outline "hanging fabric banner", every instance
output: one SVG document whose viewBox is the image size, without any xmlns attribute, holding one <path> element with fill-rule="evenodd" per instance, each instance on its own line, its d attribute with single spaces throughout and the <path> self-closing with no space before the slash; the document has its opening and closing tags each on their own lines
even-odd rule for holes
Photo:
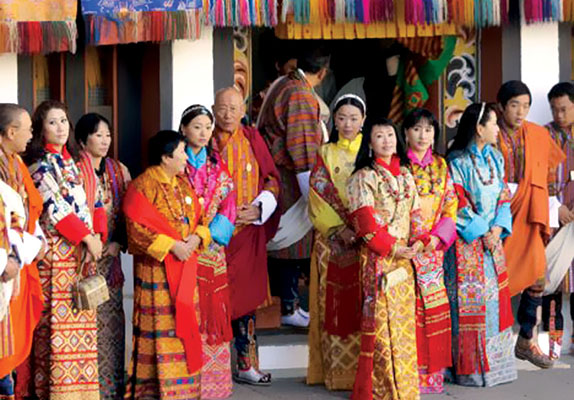
<svg viewBox="0 0 574 400">
<path fill-rule="evenodd" d="M 132 0 L 120 1 L 82 0 L 81 4 L 86 28 L 86 40 L 89 44 L 96 45 L 141 42 L 159 42 L 180 39 L 195 39 L 200 36 L 203 23 L 202 12 L 203 0 L 181 0 L 175 1 L 153 0 Z"/>
<path fill-rule="evenodd" d="M 0 53 L 7 52 L 28 54 L 67 51 L 75 52 L 77 33 L 76 22 L 77 0 L 52 0 L 48 1 L 26 0 L 0 0 Z"/>
</svg>

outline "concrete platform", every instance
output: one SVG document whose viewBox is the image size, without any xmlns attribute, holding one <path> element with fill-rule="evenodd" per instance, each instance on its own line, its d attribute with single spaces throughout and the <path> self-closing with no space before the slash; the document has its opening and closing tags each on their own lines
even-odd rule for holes
<svg viewBox="0 0 574 400">
<path fill-rule="evenodd" d="M 421 399 L 436 400 L 452 400 L 456 399 L 467 400 L 525 400 L 570 399 L 574 398 L 574 356 L 563 356 L 559 364 L 550 370 L 540 370 L 525 362 L 517 361 L 518 372 L 518 380 L 512 383 L 490 388 L 470 388 L 452 385 L 447 385 L 446 393 L 439 395 L 424 395 Z M 289 379 L 275 379 L 271 387 L 258 387 L 235 384 L 232 400 L 261 400 L 265 399 L 294 400 L 349 399 L 350 392 L 328 392 L 323 386 L 306 386 L 302 378 L 291 378 Z"/>
</svg>

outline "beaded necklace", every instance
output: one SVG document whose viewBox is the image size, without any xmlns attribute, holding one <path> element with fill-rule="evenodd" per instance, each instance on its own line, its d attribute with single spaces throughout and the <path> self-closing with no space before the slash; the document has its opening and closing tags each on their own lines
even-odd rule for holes
<svg viewBox="0 0 574 400">
<path fill-rule="evenodd" d="M 167 205 L 170 212 L 174 219 L 180 222 L 185 224 L 189 224 L 190 220 L 187 215 L 191 214 L 193 210 L 190 206 L 192 205 L 192 201 L 191 197 L 187 196 L 184 198 L 178 183 L 177 181 L 173 188 L 174 198 L 175 196 L 176 201 L 179 206 L 177 210 L 174 210 L 170 201 L 169 202 L 170 197 L 166 189 L 164 184 L 160 184 L 161 189 L 167 201 Z"/>
<path fill-rule="evenodd" d="M 397 203 L 405 199 L 410 199 L 410 189 L 408 185 L 408 181 L 405 177 L 403 171 L 401 170 L 400 174 L 396 177 L 397 181 L 397 189 L 393 188 L 392 183 L 389 176 L 390 172 L 389 171 L 385 171 L 380 174 L 385 185 L 385 189 L 390 195 L 396 203 Z M 401 180 L 404 184 L 403 190 L 401 192 Z"/>
<path fill-rule="evenodd" d="M 487 181 L 484 179 L 477 164 L 476 156 L 472 153 L 470 153 L 470 157 L 474 168 L 477 173 L 479 179 L 483 185 L 487 186 L 491 185 L 494 181 L 495 175 L 494 166 L 492 162 L 492 158 L 487 156 L 487 162 L 489 167 L 490 175 L 490 179 Z"/>
<path fill-rule="evenodd" d="M 416 178 L 417 185 L 416 185 L 419 196 L 424 196 L 433 195 L 437 193 L 437 188 L 441 187 L 442 179 L 437 175 L 436 177 L 434 171 L 432 167 L 432 163 L 424 167 L 411 163 L 411 167 L 415 180 Z M 423 173 L 427 173 L 429 177 L 428 181 L 430 181 L 430 186 L 429 190 L 424 190 L 425 186 L 421 183 L 427 182 L 427 180 Z"/>
</svg>

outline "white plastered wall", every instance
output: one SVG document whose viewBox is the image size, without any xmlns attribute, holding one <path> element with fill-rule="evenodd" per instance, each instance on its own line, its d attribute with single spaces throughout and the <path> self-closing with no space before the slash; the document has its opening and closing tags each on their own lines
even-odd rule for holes
<svg viewBox="0 0 574 400">
<path fill-rule="evenodd" d="M 560 71 L 559 44 L 559 34 L 558 23 L 539 23 L 541 24 L 525 25 L 521 26 L 521 66 L 521 78 L 523 82 L 527 84 L 532 93 L 533 100 L 528 119 L 533 122 L 543 125 L 549 122 L 552 118 L 549 105 L 547 99 L 547 94 L 554 84 L 559 83 Z"/>
<path fill-rule="evenodd" d="M 213 65 L 214 61 L 213 48 L 213 27 L 204 27 L 202 35 L 199 40 L 191 41 L 175 41 L 172 48 L 173 62 L 173 128 L 177 130 L 182 112 L 189 106 L 193 104 L 202 104 L 209 108 L 213 105 L 214 93 L 214 86 Z"/>
<path fill-rule="evenodd" d="M 17 58 L 16 54 L 7 53 L 3 54 L 0 54 L 0 103 L 18 103 L 18 79 Z"/>
</svg>

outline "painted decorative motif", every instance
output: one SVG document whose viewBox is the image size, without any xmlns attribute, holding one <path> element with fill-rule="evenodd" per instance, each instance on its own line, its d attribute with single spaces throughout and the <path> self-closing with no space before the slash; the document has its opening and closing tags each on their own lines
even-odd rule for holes
<svg viewBox="0 0 574 400">
<path fill-rule="evenodd" d="M 243 100 L 247 102 L 247 115 L 251 114 L 252 75 L 252 52 L 251 29 L 248 27 L 238 27 L 234 29 L 234 85 L 239 89 L 243 96 Z"/>
<path fill-rule="evenodd" d="M 443 120 L 446 144 L 455 136 L 460 118 L 466 107 L 478 99 L 477 70 L 477 33 L 474 29 L 462 30 L 456 44 L 454 54 L 446 70 L 444 78 L 444 93 L 443 97 L 444 107 L 444 111 Z"/>
</svg>

